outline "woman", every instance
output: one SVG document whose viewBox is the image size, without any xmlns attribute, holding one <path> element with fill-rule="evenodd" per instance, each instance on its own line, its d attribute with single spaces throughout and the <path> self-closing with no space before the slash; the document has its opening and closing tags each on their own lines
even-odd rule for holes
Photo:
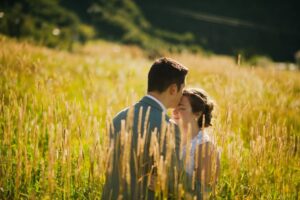
<svg viewBox="0 0 300 200">
<path fill-rule="evenodd" d="M 207 132 L 208 127 L 212 126 L 212 113 L 214 106 L 214 104 L 205 91 L 201 89 L 184 89 L 183 95 L 179 104 L 173 113 L 173 118 L 181 127 L 183 135 L 183 154 L 184 168 L 186 173 L 187 189 L 193 196 L 196 195 L 198 200 L 207 195 L 211 194 L 215 186 L 219 170 L 219 157 L 215 146 L 211 138 Z"/>
</svg>

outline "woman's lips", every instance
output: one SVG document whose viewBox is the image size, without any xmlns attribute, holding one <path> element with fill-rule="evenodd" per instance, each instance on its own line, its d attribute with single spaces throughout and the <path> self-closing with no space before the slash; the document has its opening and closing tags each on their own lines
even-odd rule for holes
<svg viewBox="0 0 300 200">
<path fill-rule="evenodd" d="M 179 117 L 173 117 L 173 120 L 178 122 L 180 119 Z"/>
</svg>

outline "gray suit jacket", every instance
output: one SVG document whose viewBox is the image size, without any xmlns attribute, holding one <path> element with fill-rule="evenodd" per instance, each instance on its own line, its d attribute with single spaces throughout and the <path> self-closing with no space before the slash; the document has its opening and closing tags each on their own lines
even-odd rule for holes
<svg viewBox="0 0 300 200">
<path fill-rule="evenodd" d="M 112 154 L 111 171 L 106 174 L 106 181 L 103 190 L 102 199 L 117 199 L 121 194 L 124 199 L 155 199 L 155 194 L 147 185 L 149 174 L 155 173 L 155 168 L 153 168 L 153 157 L 149 156 L 151 134 L 157 130 L 158 142 L 163 147 L 161 150 L 161 155 L 166 156 L 166 140 L 161 138 L 161 134 L 166 132 L 166 127 L 171 125 L 173 131 L 167 133 L 174 134 L 175 142 L 175 149 L 171 154 L 171 160 L 172 166 L 169 173 L 170 176 L 168 189 L 169 197 L 175 196 L 176 191 L 177 191 L 173 174 L 174 174 L 173 166 L 177 166 L 179 164 L 180 141 L 180 133 L 178 128 L 163 111 L 159 104 L 149 97 L 145 96 L 141 100 L 131 107 L 125 109 L 117 114 L 113 120 L 112 126 L 110 132 L 114 147 L 114 150 Z M 124 153 L 120 144 L 122 127 L 122 121 L 124 121 L 126 125 L 126 129 L 131 136 L 130 151 L 130 180 L 122 178 L 121 172 L 123 167 L 120 158 L 120 154 Z M 138 157 L 137 152 L 138 136 L 140 135 L 145 137 L 145 142 L 143 156 Z"/>
</svg>

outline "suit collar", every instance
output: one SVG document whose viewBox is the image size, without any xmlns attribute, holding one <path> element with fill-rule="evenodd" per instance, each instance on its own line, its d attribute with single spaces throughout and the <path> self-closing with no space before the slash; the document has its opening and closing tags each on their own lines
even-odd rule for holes
<svg viewBox="0 0 300 200">
<path fill-rule="evenodd" d="M 145 96 L 139 101 L 149 105 L 162 112 L 164 112 L 165 118 L 165 120 L 169 122 L 170 118 L 167 114 L 166 110 L 165 110 L 154 100 L 148 96 L 147 95 Z"/>
<path fill-rule="evenodd" d="M 155 101 L 153 98 L 155 97 L 150 97 L 147 95 L 145 96 L 141 99 L 141 102 L 143 102 L 152 106 L 161 111 L 166 113 L 166 111 L 164 107 L 157 102 L 159 100 Z"/>
</svg>

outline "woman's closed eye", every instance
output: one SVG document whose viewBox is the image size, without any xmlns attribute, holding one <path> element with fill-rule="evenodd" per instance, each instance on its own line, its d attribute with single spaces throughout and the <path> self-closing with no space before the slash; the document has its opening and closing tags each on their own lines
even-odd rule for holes
<svg viewBox="0 0 300 200">
<path fill-rule="evenodd" d="M 183 107 L 179 107 L 179 109 L 177 110 L 183 111 L 186 109 Z"/>
</svg>

